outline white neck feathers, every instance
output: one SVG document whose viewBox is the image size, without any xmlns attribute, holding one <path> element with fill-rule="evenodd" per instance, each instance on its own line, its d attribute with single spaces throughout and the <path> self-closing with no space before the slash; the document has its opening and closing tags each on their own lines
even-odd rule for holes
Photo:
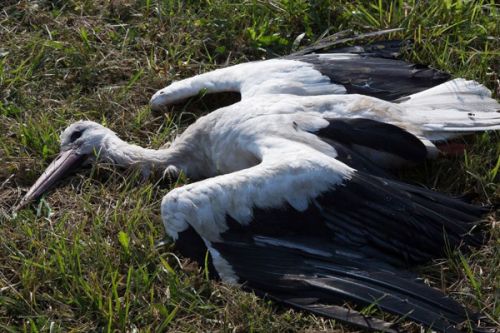
<svg viewBox="0 0 500 333">
<path fill-rule="evenodd" d="M 108 159 L 113 161 L 117 165 L 124 167 L 138 167 L 144 176 L 148 176 L 154 171 L 163 173 L 169 167 L 182 171 L 189 177 L 195 179 L 205 177 L 205 174 L 210 168 L 203 164 L 208 164 L 202 152 L 196 149 L 187 149 L 183 144 L 173 145 L 168 148 L 155 150 L 128 143 L 113 135 L 105 139 L 100 158 L 105 160 Z"/>
</svg>

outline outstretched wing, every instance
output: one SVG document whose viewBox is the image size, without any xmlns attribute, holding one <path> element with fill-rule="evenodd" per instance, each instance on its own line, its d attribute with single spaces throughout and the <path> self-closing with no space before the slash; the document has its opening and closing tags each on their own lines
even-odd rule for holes
<svg viewBox="0 0 500 333">
<path fill-rule="evenodd" d="M 244 284 L 251 289 L 297 307 L 360 325 L 375 328 L 380 322 L 366 321 L 357 313 L 350 317 L 335 306 L 349 300 L 359 305 L 375 304 L 380 309 L 397 314 L 438 330 L 452 332 L 455 325 L 467 319 L 469 315 L 464 308 L 439 292 L 417 281 L 414 276 L 404 270 L 405 265 L 423 261 L 442 255 L 446 241 L 454 247 L 462 242 L 475 245 L 481 242 L 481 238 L 467 234 L 470 228 L 479 220 L 483 210 L 431 191 L 354 170 L 331 158 L 302 145 L 268 139 L 260 143 L 263 163 L 251 168 L 198 182 L 174 190 L 167 195 L 162 205 L 162 213 L 167 232 L 180 244 L 186 235 L 195 233 L 210 252 L 213 267 L 224 281 Z"/>
<path fill-rule="evenodd" d="M 386 53 L 374 50 L 366 46 L 344 49 L 346 53 L 334 53 L 299 55 L 292 55 L 281 58 L 240 64 L 216 70 L 175 82 L 155 93 L 150 101 L 152 109 L 160 109 L 165 106 L 196 95 L 201 91 L 212 93 L 229 91 L 240 92 L 243 99 L 253 96 L 271 94 L 287 94 L 311 96 L 315 95 L 357 93 L 376 97 L 387 100 L 392 100 L 418 92 L 437 85 L 449 79 L 451 75 L 437 70 L 396 59 L 388 58 Z"/>
</svg>

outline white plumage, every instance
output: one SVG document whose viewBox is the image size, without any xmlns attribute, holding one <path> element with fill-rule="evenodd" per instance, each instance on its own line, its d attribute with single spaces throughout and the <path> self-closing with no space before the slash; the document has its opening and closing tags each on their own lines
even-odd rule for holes
<svg viewBox="0 0 500 333">
<path fill-rule="evenodd" d="M 156 92 L 151 99 L 151 105 L 153 109 L 158 109 L 165 105 L 177 102 L 195 95 L 204 90 L 210 93 L 229 91 L 240 92 L 243 99 L 265 94 L 323 95 L 330 94 L 344 94 L 347 90 L 341 85 L 331 83 L 328 77 L 315 70 L 312 64 L 293 60 L 279 59 L 274 59 L 265 61 L 245 63 L 221 69 L 176 82 L 167 87 Z M 342 60 L 345 56 L 358 57 L 357 55 L 340 55 Z"/>
<path fill-rule="evenodd" d="M 384 168 L 396 166 L 403 162 L 415 163 L 436 153 L 434 142 L 477 131 L 500 129 L 499 104 L 491 98 L 488 90 L 475 82 L 458 79 L 393 102 L 356 94 L 337 95 L 348 90 L 343 86 L 333 83 L 308 63 L 284 59 L 250 64 L 210 73 L 172 85 L 154 95 L 152 105 L 158 107 L 196 93 L 204 87 L 210 91 L 239 90 L 242 94 L 242 101 L 199 118 L 166 149 L 152 150 L 125 143 L 109 129 L 89 121 L 75 123 L 66 129 L 61 136 L 62 157 L 56 159 L 23 199 L 21 206 L 47 190 L 65 170 L 93 157 L 96 150 L 101 158 L 125 167 L 136 166 L 146 175 L 154 169 L 171 173 L 183 171 L 189 177 L 198 181 L 171 191 L 162 201 L 161 212 L 167 234 L 177 242 L 181 253 L 203 263 L 208 248 L 211 272 L 228 283 L 238 283 L 291 305 L 367 327 L 390 330 L 386 324 L 334 306 L 339 301 L 349 300 L 363 305 L 377 301 L 380 308 L 401 315 L 441 331 L 457 332 L 454 326 L 474 315 L 440 293 L 420 283 L 404 267 L 442 255 L 446 236 L 450 246 L 481 244 L 480 236 L 467 233 L 480 220 L 484 210 L 434 192 L 397 181 Z M 352 61 L 353 55 L 321 56 L 328 59 Z M 266 75 L 258 74 L 264 67 Z"/>
</svg>

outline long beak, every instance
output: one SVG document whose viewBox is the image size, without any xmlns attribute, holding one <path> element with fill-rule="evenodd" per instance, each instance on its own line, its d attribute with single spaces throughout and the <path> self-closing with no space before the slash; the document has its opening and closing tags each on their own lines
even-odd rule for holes
<svg viewBox="0 0 500 333">
<path fill-rule="evenodd" d="M 53 186 L 56 182 L 64 177 L 69 172 L 79 167 L 84 162 L 86 155 L 78 154 L 75 150 L 71 149 L 62 152 L 56 157 L 26 194 L 18 205 L 14 209 L 14 213 L 33 200 L 38 198 Z"/>
</svg>

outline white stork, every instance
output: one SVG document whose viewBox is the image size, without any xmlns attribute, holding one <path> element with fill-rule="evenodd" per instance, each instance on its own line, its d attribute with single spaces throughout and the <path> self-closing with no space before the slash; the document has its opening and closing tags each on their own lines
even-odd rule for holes
<svg viewBox="0 0 500 333">
<path fill-rule="evenodd" d="M 405 268 L 443 255 L 446 240 L 450 246 L 482 244 L 482 235 L 468 232 L 480 221 L 485 210 L 435 192 L 395 180 L 382 169 L 384 159 L 414 161 L 426 158 L 434 142 L 469 132 L 500 129 L 499 104 L 490 97 L 487 89 L 476 83 L 459 79 L 414 95 L 397 104 L 362 95 L 334 95 L 302 96 L 278 94 L 248 98 L 200 118 L 165 149 L 151 150 L 126 143 L 109 129 L 91 121 L 80 121 L 68 127 L 61 135 L 61 153 L 24 197 L 21 206 L 43 193 L 68 170 L 95 156 L 124 167 L 137 166 L 146 174 L 155 169 L 173 173 L 182 171 L 190 178 L 198 181 L 171 191 L 162 199 L 161 212 L 166 232 L 176 243 L 180 253 L 203 264 L 208 249 L 210 271 L 225 282 L 238 284 L 289 305 L 373 329 L 393 330 L 388 324 L 337 306 L 348 300 L 360 305 L 376 304 L 381 309 L 407 318 L 439 331 L 459 332 L 458 324 L 478 317 L 440 292 L 423 284 Z"/>
<path fill-rule="evenodd" d="M 250 62 L 226 67 L 175 82 L 155 93 L 150 102 L 152 109 L 158 110 L 168 105 L 196 95 L 202 90 L 208 93 L 227 92 L 240 92 L 242 99 L 269 94 L 288 94 L 308 96 L 351 93 L 371 96 L 390 101 L 433 87 L 448 80 L 450 75 L 441 71 L 395 59 L 394 55 L 400 52 L 401 42 L 390 41 L 384 43 L 331 50 L 335 53 L 292 55 L 276 59 Z"/>
</svg>

